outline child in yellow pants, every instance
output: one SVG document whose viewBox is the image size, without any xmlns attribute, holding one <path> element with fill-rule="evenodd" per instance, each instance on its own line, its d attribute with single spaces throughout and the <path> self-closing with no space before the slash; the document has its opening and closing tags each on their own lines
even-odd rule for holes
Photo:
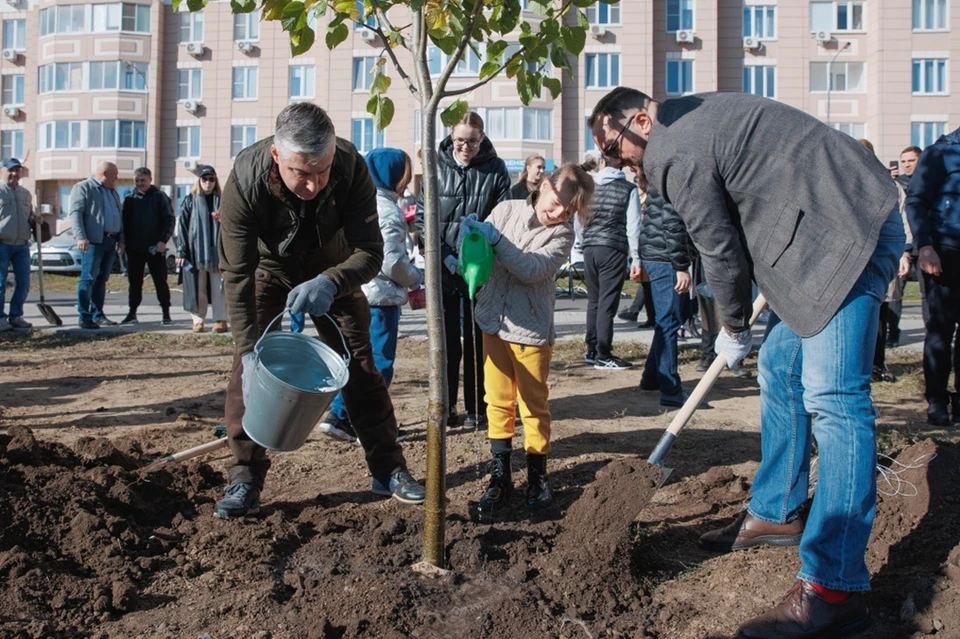
<svg viewBox="0 0 960 639">
<path fill-rule="evenodd" d="M 479 503 L 480 517 L 485 519 L 504 506 L 513 490 L 510 461 L 515 424 L 515 408 L 518 403 L 524 428 L 528 479 L 526 502 L 530 509 L 544 508 L 553 502 L 546 470 L 546 461 L 550 446 L 550 414 L 547 383 L 555 334 L 553 315 L 555 302 L 554 282 L 558 271 L 569 256 L 574 238 L 572 219 L 575 214 L 586 223 L 594 185 L 592 178 L 576 164 L 565 164 L 542 182 L 526 201 L 513 200 L 500 203 L 483 223 L 468 215 L 462 222 L 462 234 L 474 230 L 484 235 L 493 248 L 495 261 L 490 281 L 478 292 L 475 314 L 476 323 L 483 333 L 485 394 L 492 458 L 488 466 L 490 481 Z"/>
</svg>

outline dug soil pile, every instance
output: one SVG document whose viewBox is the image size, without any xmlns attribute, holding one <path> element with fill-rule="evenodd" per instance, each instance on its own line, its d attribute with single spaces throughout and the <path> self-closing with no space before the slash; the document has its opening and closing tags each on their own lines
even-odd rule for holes
<svg viewBox="0 0 960 639">
<path fill-rule="evenodd" d="M 766 609 L 789 584 L 796 569 L 796 551 L 770 548 L 717 557 L 696 548 L 696 535 L 729 519 L 741 505 L 749 484 L 731 468 L 720 467 L 661 488 L 635 525 L 630 496 L 653 488 L 657 480 L 643 462 L 596 460 L 602 484 L 621 487 L 603 494 L 588 484 L 594 475 L 571 464 L 558 493 L 557 512 L 531 518 L 519 508 L 491 527 L 471 522 L 468 504 L 451 503 L 447 532 L 450 574 L 429 578 L 411 571 L 420 554 L 421 511 L 362 493 L 321 495 L 312 500 L 267 502 L 261 517 L 224 523 L 211 517 L 224 478 L 204 462 L 165 467 L 149 474 L 140 469 L 164 451 L 150 449 L 145 440 L 81 438 L 71 447 L 36 440 L 31 430 L 13 427 L 0 440 L 0 637 L 35 638 L 63 637 L 226 638 L 427 637 L 728 637 L 743 619 Z M 899 477 L 916 488 L 916 496 L 881 496 L 869 559 L 875 577 L 870 602 L 877 621 L 872 637 L 960 636 L 959 491 L 960 452 L 956 446 L 925 441 L 903 450 L 897 459 L 909 466 Z"/>
</svg>

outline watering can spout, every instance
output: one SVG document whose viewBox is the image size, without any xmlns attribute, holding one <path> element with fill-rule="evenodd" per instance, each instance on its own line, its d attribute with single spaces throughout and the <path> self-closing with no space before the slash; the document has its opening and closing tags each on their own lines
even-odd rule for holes
<svg viewBox="0 0 960 639">
<path fill-rule="evenodd" d="M 460 248 L 459 261 L 461 274 L 467 286 L 470 299 L 475 299 L 476 291 L 488 281 L 492 273 L 493 265 L 493 250 L 485 236 L 475 230 L 468 233 L 465 237 Z"/>
</svg>

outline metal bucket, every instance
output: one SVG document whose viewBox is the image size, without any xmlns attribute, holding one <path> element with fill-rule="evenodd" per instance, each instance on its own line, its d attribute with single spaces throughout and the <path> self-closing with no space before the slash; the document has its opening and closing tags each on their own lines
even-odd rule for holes
<svg viewBox="0 0 960 639">
<path fill-rule="evenodd" d="M 349 350 L 336 322 L 328 316 L 340 335 L 346 355 L 342 356 L 318 339 L 303 334 L 277 331 L 271 333 L 270 328 L 283 317 L 282 312 L 268 326 L 254 348 L 256 361 L 253 380 L 246 403 L 242 426 L 247 435 L 257 444 L 271 450 L 291 451 L 301 447 L 335 396 L 348 383 L 350 357 Z"/>
</svg>

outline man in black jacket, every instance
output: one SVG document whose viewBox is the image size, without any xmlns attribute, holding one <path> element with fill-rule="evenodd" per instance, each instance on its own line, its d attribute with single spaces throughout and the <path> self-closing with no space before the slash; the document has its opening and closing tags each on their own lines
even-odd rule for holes
<svg viewBox="0 0 960 639">
<path fill-rule="evenodd" d="M 162 324 L 167 325 L 173 323 L 170 314 L 170 291 L 167 283 L 166 246 L 174 231 L 175 220 L 170 199 L 152 184 L 152 174 L 149 168 L 141 167 L 135 170 L 135 190 L 125 198 L 122 212 L 123 226 L 126 236 L 126 250 L 128 266 L 129 294 L 129 311 L 121 323 L 126 325 L 138 323 L 137 310 L 142 300 L 144 267 L 148 267 L 156 289 L 157 298 L 162 310 Z"/>
</svg>

